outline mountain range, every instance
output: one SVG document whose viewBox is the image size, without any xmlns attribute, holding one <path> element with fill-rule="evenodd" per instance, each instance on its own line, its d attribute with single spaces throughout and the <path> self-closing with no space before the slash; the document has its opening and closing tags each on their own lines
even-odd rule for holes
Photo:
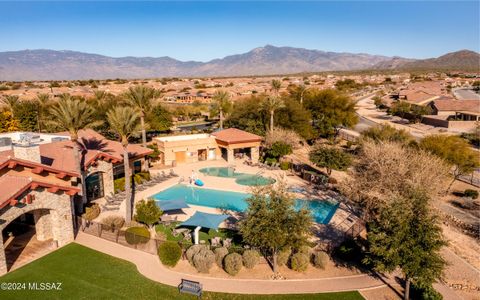
<svg viewBox="0 0 480 300">
<path fill-rule="evenodd" d="M 289 47 L 278 47 L 267 45 L 252 50 L 246 53 L 228 56 L 206 62 L 190 61 L 181 61 L 168 57 L 121 57 L 117 58 L 100 55 L 72 51 L 38 50 L 29 50 L 0 52 L 0 81 L 45 80 L 65 80 L 88 79 L 178 77 L 215 76 L 239 76 L 285 74 L 307 72 L 338 71 L 394 69 L 472 69 L 479 69 L 480 55 L 472 51 L 464 50 L 447 54 L 437 58 L 419 60 L 378 55 L 329 52 Z"/>
</svg>

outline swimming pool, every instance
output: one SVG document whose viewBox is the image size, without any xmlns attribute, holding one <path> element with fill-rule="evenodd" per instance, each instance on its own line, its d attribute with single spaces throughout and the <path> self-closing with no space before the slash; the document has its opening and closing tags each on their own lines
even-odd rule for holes
<svg viewBox="0 0 480 300">
<path fill-rule="evenodd" d="M 198 171 L 201 173 L 212 176 L 228 178 L 235 178 L 235 182 L 240 185 L 253 186 L 260 186 L 267 185 L 275 183 L 275 179 L 267 177 L 262 176 L 257 174 L 253 174 L 239 173 L 235 172 L 234 168 L 224 167 L 206 167 L 208 168 L 203 168 Z"/>
<path fill-rule="evenodd" d="M 177 184 L 152 196 L 155 201 L 159 201 L 172 200 L 182 198 L 189 204 L 210 207 L 242 212 L 246 210 L 248 205 L 245 199 L 249 197 L 250 194 L 194 187 L 181 184 Z M 314 200 L 307 200 L 297 199 L 295 205 L 297 209 L 305 206 L 310 211 L 315 222 L 323 224 L 328 224 L 328 223 L 335 213 L 339 205 L 340 204 L 332 199 L 332 201 Z"/>
</svg>

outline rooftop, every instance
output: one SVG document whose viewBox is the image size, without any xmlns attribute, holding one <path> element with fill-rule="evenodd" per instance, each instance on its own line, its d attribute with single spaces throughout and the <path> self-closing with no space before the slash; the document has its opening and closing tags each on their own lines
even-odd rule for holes
<svg viewBox="0 0 480 300">
<path fill-rule="evenodd" d="M 217 140 L 230 144 L 250 142 L 260 142 L 262 139 L 262 137 L 242 130 L 234 128 L 229 128 L 223 130 L 212 133 L 212 134 Z"/>
</svg>

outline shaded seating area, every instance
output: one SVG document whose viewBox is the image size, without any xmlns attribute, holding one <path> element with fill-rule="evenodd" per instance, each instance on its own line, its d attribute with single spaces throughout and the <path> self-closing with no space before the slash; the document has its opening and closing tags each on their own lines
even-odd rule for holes
<svg viewBox="0 0 480 300">
<path fill-rule="evenodd" d="M 217 229 L 220 224 L 228 218 L 230 217 L 230 215 L 222 214 L 215 214 L 200 212 L 196 211 L 194 215 L 179 225 L 182 226 L 186 226 L 195 227 L 194 232 L 194 243 L 197 244 L 199 243 L 199 232 L 201 228 Z"/>
</svg>

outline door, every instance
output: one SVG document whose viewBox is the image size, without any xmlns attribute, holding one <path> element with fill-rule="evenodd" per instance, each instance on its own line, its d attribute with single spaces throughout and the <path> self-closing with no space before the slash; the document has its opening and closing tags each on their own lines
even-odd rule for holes
<svg viewBox="0 0 480 300">
<path fill-rule="evenodd" d="M 185 163 L 186 161 L 186 152 L 184 151 L 178 151 L 180 152 L 175 152 L 175 159 L 177 164 Z"/>
</svg>

